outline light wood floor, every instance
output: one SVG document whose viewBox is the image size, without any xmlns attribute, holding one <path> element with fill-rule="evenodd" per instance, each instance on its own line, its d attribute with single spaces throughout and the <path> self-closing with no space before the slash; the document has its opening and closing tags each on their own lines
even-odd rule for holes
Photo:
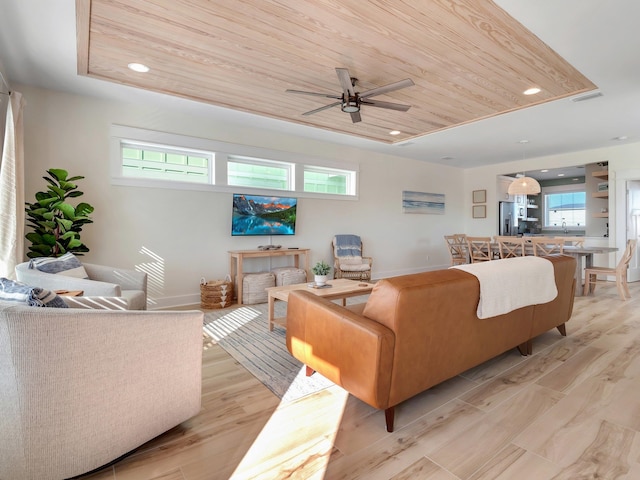
<svg viewBox="0 0 640 480">
<path fill-rule="evenodd" d="M 396 410 L 396 432 L 386 434 L 384 415 L 335 387 L 282 406 L 273 394 L 218 346 L 205 340 L 203 364 L 203 410 L 198 416 L 157 438 L 114 465 L 82 479 L 101 480 L 153 479 L 172 480 L 252 479 L 426 479 L 447 480 L 640 479 L 640 284 L 631 284 L 632 300 L 621 302 L 613 286 L 598 287 L 595 296 L 576 298 L 573 317 L 567 325 L 566 339 L 553 330 L 534 340 L 534 355 L 524 358 L 514 350 L 401 404 Z"/>
</svg>

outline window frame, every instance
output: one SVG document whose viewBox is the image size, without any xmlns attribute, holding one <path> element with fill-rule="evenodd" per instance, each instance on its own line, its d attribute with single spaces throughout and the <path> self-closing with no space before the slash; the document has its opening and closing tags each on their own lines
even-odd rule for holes
<svg viewBox="0 0 640 480">
<path fill-rule="evenodd" d="M 275 168 L 279 167 L 284 169 L 286 173 L 286 182 L 288 186 L 293 187 L 289 189 L 270 188 L 265 186 L 261 187 L 260 186 L 256 187 L 241 185 L 233 185 L 234 187 L 241 188 L 261 188 L 283 192 L 291 191 L 295 191 L 295 169 L 296 165 L 289 162 L 285 162 L 274 160 L 243 156 L 235 155 L 226 155 L 227 167 L 227 174 L 226 178 L 228 183 L 229 178 L 228 173 L 228 165 L 232 162 L 240 164 Z"/>
<path fill-rule="evenodd" d="M 585 182 L 575 185 L 562 185 L 550 187 L 544 187 L 541 192 L 542 200 L 541 224 L 543 229 L 546 230 L 563 231 L 562 225 L 555 226 L 547 224 L 548 211 L 546 195 L 574 193 L 584 193 L 585 197 L 585 221 L 583 225 L 573 225 L 565 227 L 569 231 L 582 231 L 587 228 L 588 218 L 586 213 L 587 199 L 587 191 Z"/>
<path fill-rule="evenodd" d="M 234 144 L 202 138 L 113 124 L 110 130 L 110 167 L 111 181 L 112 185 L 235 193 L 245 193 L 261 195 L 278 195 L 287 194 L 295 197 L 346 200 L 359 200 L 359 163 L 347 161 L 337 161 L 290 152 L 273 150 L 245 145 Z M 212 154 L 209 177 L 213 183 L 185 182 L 125 176 L 123 172 L 121 149 L 122 143 L 181 150 Z M 238 157 L 261 163 L 286 164 L 291 169 L 289 189 L 275 189 L 255 187 L 228 185 L 227 166 L 229 161 L 237 161 Z M 306 168 L 315 168 L 342 173 L 347 172 L 351 175 L 350 193 L 342 194 L 311 192 L 304 192 L 304 172 Z"/>
</svg>

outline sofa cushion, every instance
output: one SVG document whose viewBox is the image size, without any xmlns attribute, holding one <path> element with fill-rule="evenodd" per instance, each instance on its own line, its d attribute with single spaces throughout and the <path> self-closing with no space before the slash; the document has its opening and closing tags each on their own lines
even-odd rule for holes
<svg viewBox="0 0 640 480">
<path fill-rule="evenodd" d="M 340 263 L 340 269 L 344 271 L 365 271 L 370 270 L 370 266 L 368 263 L 354 264 L 348 264 Z"/>
<path fill-rule="evenodd" d="M 23 303 L 30 306 L 43 307 L 68 308 L 67 304 L 54 292 L 44 289 L 27 285 L 22 283 L 5 278 L 0 278 L 0 300 L 9 301 L 19 303 Z"/>
<path fill-rule="evenodd" d="M 341 266 L 346 265 L 359 265 L 363 264 L 363 261 L 362 256 L 342 256 L 338 258 L 338 260 Z"/>
<path fill-rule="evenodd" d="M 38 270 L 47 273 L 55 274 L 85 279 L 89 278 L 87 272 L 82 264 L 73 253 L 69 252 L 59 257 L 41 257 L 33 259 L 29 262 L 29 268 Z"/>
</svg>

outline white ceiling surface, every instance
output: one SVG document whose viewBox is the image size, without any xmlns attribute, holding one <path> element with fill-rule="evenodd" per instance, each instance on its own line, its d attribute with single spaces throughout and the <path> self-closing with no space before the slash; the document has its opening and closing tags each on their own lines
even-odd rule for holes
<svg viewBox="0 0 640 480">
<path fill-rule="evenodd" d="M 525 147 L 527 158 L 609 146 L 620 142 L 612 139 L 621 136 L 629 137 L 623 142 L 640 142 L 640 17 L 640 0 L 494 0 L 498 4 L 597 85 L 604 96 L 583 102 L 573 102 L 569 98 L 547 103 L 412 139 L 404 144 L 389 145 L 305 126 L 158 94 L 77 75 L 75 2 L 68 0 L 0 0 L 0 62 L 11 82 L 129 102 L 147 101 L 214 118 L 224 118 L 226 122 L 275 131 L 283 131 L 304 137 L 462 168 L 469 168 L 516 160 L 523 157 L 522 138 L 530 141 Z"/>
</svg>

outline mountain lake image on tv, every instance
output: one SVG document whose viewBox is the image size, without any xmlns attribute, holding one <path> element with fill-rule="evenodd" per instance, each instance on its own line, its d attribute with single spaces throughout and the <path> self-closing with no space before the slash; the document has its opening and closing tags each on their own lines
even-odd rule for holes
<svg viewBox="0 0 640 480">
<path fill-rule="evenodd" d="M 285 197 L 233 194 L 232 232 L 232 236 L 271 235 L 294 235 L 296 218 L 297 198 Z"/>
</svg>

